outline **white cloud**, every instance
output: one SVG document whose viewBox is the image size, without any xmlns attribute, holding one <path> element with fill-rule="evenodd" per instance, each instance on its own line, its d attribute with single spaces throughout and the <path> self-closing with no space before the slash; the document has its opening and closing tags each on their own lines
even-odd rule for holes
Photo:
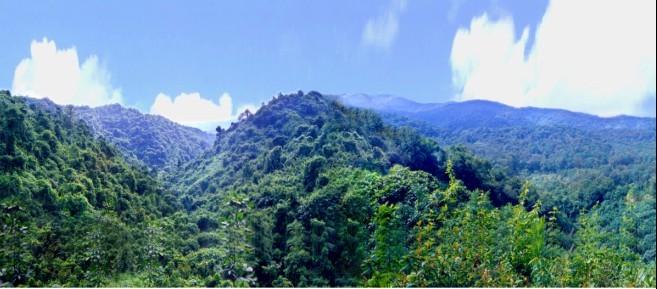
<svg viewBox="0 0 657 289">
<path fill-rule="evenodd" d="M 158 94 L 150 109 L 150 113 L 163 116 L 173 121 L 184 125 L 191 126 L 207 130 L 213 130 L 218 125 L 225 126 L 237 119 L 238 114 L 247 109 L 254 113 L 257 111 L 257 107 L 249 104 L 242 106 L 233 113 L 233 103 L 232 98 L 227 92 L 221 95 L 216 103 L 209 99 L 203 98 L 198 92 L 192 93 L 182 93 L 174 98 L 162 93 Z"/>
<path fill-rule="evenodd" d="M 23 59 L 16 67 L 14 74 L 12 93 L 16 95 L 24 95 L 39 98 L 48 98 L 59 104 L 67 104 L 97 106 L 112 103 L 121 103 L 122 99 L 121 90 L 112 88 L 110 81 L 112 76 L 100 65 L 97 57 L 93 55 L 86 59 L 80 66 L 76 49 L 72 48 L 61 50 L 57 49 L 55 42 L 45 38 L 41 41 L 31 41 L 31 57 Z"/>
<path fill-rule="evenodd" d="M 406 0 L 392 0 L 384 13 L 368 20 L 363 30 L 362 37 L 362 43 L 368 46 L 372 46 L 385 49 L 389 49 L 393 44 L 397 36 L 399 29 L 399 15 L 406 10 Z"/>
<path fill-rule="evenodd" d="M 530 31 L 525 28 L 520 39 L 516 40 L 512 18 L 504 18 L 492 22 L 485 14 L 472 20 L 469 28 L 462 28 L 457 31 L 452 45 L 451 60 L 454 85 L 458 91 L 458 100 L 487 99 L 518 106 L 554 107 L 605 115 L 629 114 L 642 115 L 652 113 L 642 107 L 646 98 L 655 96 L 655 1 L 552 1 L 536 31 L 533 48 L 528 52 L 527 42 Z"/>
</svg>

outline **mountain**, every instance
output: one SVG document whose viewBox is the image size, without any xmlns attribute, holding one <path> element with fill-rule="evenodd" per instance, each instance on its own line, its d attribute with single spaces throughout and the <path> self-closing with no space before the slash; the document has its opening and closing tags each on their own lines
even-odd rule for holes
<svg viewBox="0 0 657 289">
<path fill-rule="evenodd" d="M 375 214 L 385 204 L 395 205 L 399 211 L 390 216 L 397 216 L 404 232 L 411 229 L 427 211 L 433 191 L 448 185 L 449 177 L 445 174 L 447 153 L 431 142 L 406 129 L 396 129 L 385 125 L 374 113 L 345 107 L 316 92 L 289 95 L 279 95 L 252 115 L 248 115 L 225 130 L 220 130 L 213 148 L 195 161 L 189 163 L 170 178 L 171 187 L 182 196 L 182 203 L 197 219 L 224 220 L 226 225 L 204 225 L 200 233 L 181 235 L 182 239 L 203 239 L 195 254 L 201 263 L 212 250 L 224 251 L 249 265 L 235 267 L 233 260 L 221 260 L 222 268 L 232 268 L 237 280 L 255 280 L 259 286 L 345 286 L 358 284 L 364 273 L 372 279 L 370 286 L 380 286 L 386 282 L 364 271 L 363 266 L 368 259 L 372 233 L 367 228 L 375 225 Z M 500 203 L 516 201 L 519 182 L 495 173 L 483 162 L 466 153 L 455 154 L 452 166 L 456 175 L 464 177 L 473 189 L 485 187 Z M 221 240 L 226 231 L 233 232 L 234 239 L 224 244 Z M 462 200 L 467 198 L 464 191 L 453 196 Z M 404 233 L 396 241 L 404 243 L 409 236 Z M 252 247 L 247 246 L 249 239 L 257 240 Z"/>
<path fill-rule="evenodd" d="M 144 114 L 135 109 L 127 108 L 117 104 L 92 108 L 85 106 L 80 107 L 76 106 L 72 107 L 76 117 L 81 119 L 89 125 L 97 136 L 103 137 L 120 148 L 127 155 L 133 157 L 150 167 L 156 169 L 173 168 L 193 159 L 209 148 L 214 140 L 214 136 L 198 129 L 184 126 L 173 122 L 163 117 L 154 115 Z M 54 103 L 46 99 L 28 99 L 32 103 L 38 103 L 45 107 L 57 107 Z"/>
<path fill-rule="evenodd" d="M 212 148 L 174 170 L 152 171 L 127 162 L 122 150 L 94 134 L 86 121 L 80 120 L 73 106 L 42 105 L 0 91 L 0 251 L 0 286 L 177 287 L 244 287 L 248 286 L 307 287 L 345 286 L 384 287 L 530 286 L 543 287 L 611 286 L 642 287 L 655 286 L 655 261 L 642 258 L 654 211 L 654 183 L 651 195 L 639 187 L 616 191 L 619 207 L 606 207 L 581 213 L 572 229 L 564 231 L 559 225 L 559 209 L 569 209 L 574 194 L 562 195 L 564 206 L 546 212 L 533 187 L 460 146 L 447 148 L 409 128 L 388 125 L 373 111 L 347 107 L 317 92 L 278 95 L 253 114 L 245 113 L 226 130 L 219 128 Z M 587 187 L 614 185 L 593 180 Z M 604 226 L 610 220 L 620 220 L 618 227 Z"/>
<path fill-rule="evenodd" d="M 436 127 L 454 130 L 473 128 L 527 127 L 540 126 L 556 126 L 576 128 L 585 130 L 620 129 L 655 130 L 656 123 L 654 118 L 647 118 L 627 116 L 603 117 L 557 109 L 537 108 L 532 107 L 516 108 L 492 101 L 482 100 L 473 100 L 460 102 L 432 103 L 421 104 L 401 97 L 357 94 L 347 94 L 338 96 L 339 100 L 346 105 L 361 108 L 371 109 L 383 113 L 392 113 L 412 119 L 426 122 Z"/>
<path fill-rule="evenodd" d="M 305 94 L 281 95 L 275 98 L 255 114 L 250 114 L 233 124 L 226 130 L 219 130 L 213 148 L 196 160 L 184 166 L 178 175 L 181 190 L 188 191 L 213 192 L 215 189 L 242 185 L 241 181 L 258 182 L 261 176 L 255 172 L 272 173 L 284 168 L 301 170 L 300 166 L 307 160 L 314 157 L 321 157 L 326 165 L 361 167 L 383 172 L 393 164 L 398 163 L 417 169 L 421 169 L 439 175 L 444 171 L 431 151 L 439 156 L 445 153 L 436 147 L 434 143 L 426 143 L 417 136 L 412 134 L 397 138 L 389 134 L 397 133 L 384 126 L 381 120 L 375 114 L 364 111 L 353 111 L 316 92 Z M 417 142 L 417 147 L 403 144 L 404 139 Z M 275 158 L 268 164 L 268 158 Z M 241 176 L 250 176 L 243 180 Z M 401 133 L 409 133 L 406 129 Z"/>
<path fill-rule="evenodd" d="M 444 149 L 410 129 L 391 127 L 373 112 L 346 107 L 335 101 L 335 97 L 300 92 L 296 94 L 277 96 L 255 113 L 246 115 L 228 129 L 219 131 L 213 148 L 171 176 L 168 181 L 197 225 L 198 231 L 188 230 L 178 235 L 181 240 L 197 240 L 198 245 L 186 255 L 195 263 L 211 264 L 221 272 L 216 279 L 205 279 L 205 286 L 235 286 L 239 285 L 316 287 L 323 286 L 447 286 L 557 284 L 573 286 L 591 278 L 582 276 L 591 273 L 602 284 L 639 284 L 614 274 L 586 272 L 579 262 L 585 257 L 610 272 L 620 270 L 615 264 L 628 264 L 631 272 L 649 272 L 655 265 L 638 265 L 627 258 L 641 259 L 636 252 L 619 248 L 612 236 L 637 220 L 629 217 L 621 227 L 601 229 L 597 216 L 584 214 L 577 219 L 577 228 L 562 233 L 556 223 L 556 213 L 544 210 L 531 187 L 521 188 L 520 182 L 462 148 Z M 640 213 L 650 212 L 650 199 L 642 200 L 639 194 L 636 202 L 648 205 Z M 631 210 L 625 207 L 613 217 Z M 203 276 L 203 271 L 193 271 L 195 276 Z M 229 256 L 218 261 L 212 256 Z M 628 261 L 604 263 L 611 259 Z"/>
<path fill-rule="evenodd" d="M 563 110 L 535 108 L 515 108 L 494 102 L 479 100 L 438 104 L 420 104 L 399 97 L 383 96 L 343 95 L 338 97 L 341 102 L 377 111 L 390 124 L 401 127 L 410 127 L 444 147 L 458 148 L 462 146 L 489 160 L 498 167 L 505 169 L 508 174 L 529 180 L 534 188 L 531 193 L 534 200 L 540 200 L 546 213 L 552 208 L 558 208 L 559 223 L 565 231 L 574 230 L 580 211 L 594 209 L 604 211 L 606 228 L 610 230 L 620 228 L 620 220 L 610 216 L 618 216 L 624 208 L 626 192 L 632 191 L 648 203 L 653 202 L 655 195 L 656 142 L 655 119 L 624 116 L 606 118 Z M 643 229 L 639 237 L 642 241 L 640 252 L 647 261 L 655 258 L 654 229 Z M 644 212 L 647 216 L 656 215 L 653 207 Z"/>
<path fill-rule="evenodd" d="M 512 190 L 520 188 L 520 184 L 498 174 L 495 181 L 488 176 L 494 173 L 493 168 L 485 161 L 479 159 L 465 151 L 453 152 L 444 151 L 436 143 L 422 137 L 408 129 L 398 129 L 388 126 L 374 113 L 342 106 L 331 97 L 315 92 L 300 94 L 281 95 L 273 99 L 256 113 L 247 115 L 225 130 L 219 130 L 213 148 L 194 161 L 188 163 L 173 175 L 179 192 L 203 196 L 221 189 L 229 189 L 249 183 L 260 185 L 261 179 L 275 173 L 293 174 L 304 169 L 305 163 L 314 160 L 323 166 L 361 168 L 383 173 L 396 164 L 429 173 L 441 180 L 445 180 L 445 160 L 451 153 L 460 160 L 454 164 L 456 173 L 469 189 L 484 188 L 491 191 L 493 200 L 500 204 L 515 201 L 516 192 Z M 312 190 L 315 181 L 304 180 L 305 190 Z M 504 189 L 503 183 L 508 181 L 517 187 Z M 467 162 L 477 162 L 476 167 Z"/>
<path fill-rule="evenodd" d="M 391 95 L 379 95 L 357 94 L 344 94 L 338 96 L 338 100 L 342 103 L 348 106 L 369 109 L 382 112 L 415 112 L 424 111 L 440 107 L 444 105 L 439 103 L 433 104 L 423 104 L 404 98 Z"/>
<path fill-rule="evenodd" d="M 162 230 L 154 227 L 152 222 L 180 209 L 174 197 L 160 185 L 155 178 L 145 171 L 126 162 L 120 151 L 111 144 L 95 138 L 89 127 L 75 118 L 69 107 L 50 106 L 46 108 L 22 97 L 14 97 L 0 90 L 0 227 L 0 285 L 13 287 L 22 286 L 38 287 L 61 286 L 97 286 L 106 283 L 109 277 L 144 270 L 156 256 L 146 253 L 162 235 Z"/>
</svg>

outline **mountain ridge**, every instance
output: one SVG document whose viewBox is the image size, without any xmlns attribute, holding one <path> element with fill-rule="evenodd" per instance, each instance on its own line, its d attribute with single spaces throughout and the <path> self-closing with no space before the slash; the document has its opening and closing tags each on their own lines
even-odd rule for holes
<svg viewBox="0 0 657 289">
<path fill-rule="evenodd" d="M 394 127 L 395 118 L 385 119 L 373 111 L 348 107 L 316 92 L 278 95 L 254 114 L 245 113 L 227 129 L 218 128 L 213 147 L 175 170 L 157 172 L 123 162 L 122 151 L 102 137 L 95 136 L 87 122 L 78 118 L 74 107 L 32 103 L 0 91 L 0 220 L 10 233 L 1 233 L 0 264 L 11 264 L 9 270 L 0 270 L 0 283 L 15 286 L 126 286 L 287 287 L 366 286 L 370 287 L 519 286 L 585 286 L 594 283 L 603 286 L 654 286 L 654 172 L 654 150 L 645 156 L 633 146 L 632 134 L 621 140 L 607 137 L 593 143 L 576 129 L 553 130 L 557 144 L 573 147 L 568 154 L 554 155 L 555 139 L 540 126 L 513 130 L 484 128 L 466 136 L 465 143 L 482 136 L 511 146 L 499 146 L 513 155 L 538 152 L 545 146 L 547 161 L 538 160 L 537 165 L 590 165 L 590 170 L 570 170 L 565 178 L 544 176 L 544 182 L 558 187 L 573 175 L 583 180 L 581 184 L 547 196 L 459 146 L 446 147 L 408 127 Z M 111 106 L 105 109 L 122 114 L 112 119 L 136 142 L 145 135 L 129 130 L 122 106 Z M 569 227 L 560 227 L 563 217 L 578 222 Z M 616 144 L 626 155 L 608 155 Z M 586 262 L 600 267 L 592 272 Z M 653 177 L 645 187 L 641 179 Z M 643 167 L 627 166 L 640 161 Z"/>
<path fill-rule="evenodd" d="M 516 125 L 567 126 L 585 129 L 644 129 L 655 128 L 655 118 L 623 115 L 607 117 L 555 108 L 525 107 L 516 108 L 502 103 L 488 100 L 471 100 L 460 102 L 430 103 L 420 103 L 399 96 L 383 95 L 351 94 L 343 94 L 335 97 L 342 103 L 349 106 L 375 110 L 379 112 L 392 113 L 428 122 L 436 126 L 453 128 L 464 127 L 495 127 Z"/>
<path fill-rule="evenodd" d="M 620 191 L 627 191 L 630 184 L 640 187 L 649 187 L 654 180 L 655 154 L 655 119 L 626 116 L 606 118 L 564 110 L 536 108 L 531 107 L 518 109 L 487 100 L 478 100 L 440 105 L 433 104 L 426 110 L 408 109 L 404 107 L 379 106 L 390 103 L 391 96 L 386 96 L 376 101 L 354 101 L 350 103 L 368 105 L 384 119 L 386 123 L 399 127 L 411 127 L 422 135 L 431 138 L 444 148 L 463 146 L 508 171 L 512 175 L 526 178 L 535 186 L 539 197 L 547 208 L 571 206 L 570 212 L 559 217 L 564 228 L 571 228 L 574 224 L 574 218 L 580 209 L 592 209 L 596 203 L 608 200 L 607 205 L 620 200 L 616 194 Z M 567 199 L 567 205 L 559 196 L 578 193 Z M 591 179 L 594 183 L 607 184 L 602 186 L 590 186 Z M 647 253 L 648 259 L 655 254 Z M 369 100 L 376 97 L 361 98 Z"/>
<path fill-rule="evenodd" d="M 0 91 L 0 225 L 3 229 L 0 233 L 0 285 L 14 287 L 29 286 L 33 287 L 64 286 L 96 287 L 103 284 L 110 275 L 144 269 L 148 242 L 156 237 L 158 232 L 148 229 L 149 223 L 180 209 L 175 197 L 162 187 L 154 175 L 143 167 L 133 165 L 125 159 L 120 150 L 105 140 L 95 136 L 89 126 L 72 116 L 67 108 L 53 105 L 45 106 L 48 102 L 38 103 Z"/>
<path fill-rule="evenodd" d="M 25 97 L 27 102 L 36 104 L 53 112 L 57 107 L 70 108 L 77 118 L 83 120 L 94 132 L 97 136 L 105 138 L 116 145 L 128 155 L 152 168 L 157 169 L 173 168 L 196 157 L 209 148 L 214 140 L 213 135 L 199 129 L 182 125 L 161 116 L 143 113 L 136 109 L 123 106 L 119 104 L 112 104 L 95 107 L 83 106 L 59 105 L 48 99 L 37 99 Z"/>
</svg>

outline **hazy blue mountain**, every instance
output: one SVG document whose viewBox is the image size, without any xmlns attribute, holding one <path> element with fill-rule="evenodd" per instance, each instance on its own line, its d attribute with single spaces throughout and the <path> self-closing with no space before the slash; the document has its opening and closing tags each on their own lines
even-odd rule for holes
<svg viewBox="0 0 657 289">
<path fill-rule="evenodd" d="M 441 103 L 426 104 L 420 103 L 400 97 L 389 95 L 379 95 L 357 94 L 345 94 L 338 97 L 343 104 L 354 107 L 370 109 L 385 112 L 406 112 L 408 113 L 424 111 L 440 107 L 446 105 Z"/>
<path fill-rule="evenodd" d="M 338 97 L 340 101 L 346 105 L 361 108 L 371 109 L 380 112 L 397 114 L 411 119 L 424 121 L 440 128 L 454 129 L 512 127 L 525 126 L 560 126 L 584 129 L 655 129 L 655 118 L 650 118 L 626 116 L 602 117 L 559 109 L 536 108 L 532 107 L 516 108 L 492 101 L 482 100 L 475 100 L 460 102 L 432 103 L 419 103 L 400 97 L 384 95 L 346 94 Z"/>
<path fill-rule="evenodd" d="M 92 108 L 85 106 L 69 106 L 76 118 L 81 119 L 89 125 L 97 136 L 101 136 L 117 146 L 129 156 L 136 158 L 151 168 L 160 169 L 167 167 L 176 166 L 197 157 L 205 150 L 211 147 L 214 136 L 201 130 L 181 125 L 160 116 L 144 114 L 135 109 L 127 108 L 117 104 L 113 104 Z M 49 100 L 33 99 L 27 98 L 29 102 L 37 103 L 47 110 L 53 111 L 59 106 Z"/>
</svg>

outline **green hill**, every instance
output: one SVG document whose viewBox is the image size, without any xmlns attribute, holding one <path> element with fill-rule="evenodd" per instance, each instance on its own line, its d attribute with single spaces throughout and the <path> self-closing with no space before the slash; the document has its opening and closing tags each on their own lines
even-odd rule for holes
<svg viewBox="0 0 657 289">
<path fill-rule="evenodd" d="M 95 139 L 89 127 L 75 119 L 70 108 L 53 107 L 50 111 L 19 97 L 13 97 L 2 91 L 0 99 L 0 204 L 2 223 L 0 254 L 0 284 L 7 286 L 95 286 L 106 282 L 107 278 L 122 273 L 141 271 L 158 258 L 148 251 L 159 229 L 152 225 L 153 221 L 179 210 L 175 198 L 164 190 L 156 180 L 142 169 L 128 164 L 117 149 L 104 141 Z"/>
<path fill-rule="evenodd" d="M 540 205 L 530 206 L 528 188 L 522 189 L 520 182 L 462 149 L 442 150 L 433 142 L 408 129 L 388 127 L 375 113 L 345 107 L 316 92 L 300 94 L 279 95 L 254 114 L 246 114 L 228 129 L 219 131 L 214 148 L 169 179 L 197 227 L 180 235 L 181 240 L 197 239 L 197 243 L 185 255 L 194 262 L 208 265 L 193 267 L 192 279 L 207 286 L 257 285 L 262 286 L 533 286 L 637 285 L 654 283 L 653 265 L 643 263 L 639 255 L 626 245 L 636 238 L 631 234 L 622 234 L 622 239 L 612 239 L 617 233 L 600 231 L 601 222 L 598 214 L 585 214 L 578 219 L 572 243 L 562 241 L 571 233 L 558 230 L 556 211 L 543 214 Z M 614 232 L 623 232 L 640 219 L 631 219 L 628 209 L 626 222 Z M 216 275 L 204 277 L 209 267 Z"/>
<path fill-rule="evenodd" d="M 620 227 L 622 211 L 627 209 L 625 205 L 627 192 L 631 191 L 644 205 L 636 207 L 636 214 L 644 216 L 646 220 L 636 232 L 641 244 L 637 250 L 647 260 L 655 260 L 654 204 L 655 194 L 654 190 L 656 161 L 655 146 L 656 142 L 655 119 L 623 116 L 606 118 L 556 109 L 516 108 L 489 101 L 471 101 L 437 104 L 420 104 L 399 97 L 383 96 L 354 95 L 340 97 L 341 102 L 354 106 L 370 108 L 380 113 L 387 123 L 399 127 L 411 127 L 424 136 L 432 139 L 445 148 L 459 149 L 463 147 L 488 160 L 508 174 L 529 180 L 532 185 L 529 198 L 534 202 L 541 200 L 544 215 L 553 208 L 559 209 L 559 223 L 565 232 L 573 231 L 581 211 L 600 210 L 606 230 L 613 231 Z"/>
<path fill-rule="evenodd" d="M 168 171 L 156 179 L 125 161 L 119 150 L 100 139 L 95 139 L 89 127 L 76 120 L 71 107 L 29 105 L 24 98 L 0 95 L 0 135 L 2 228 L 0 256 L 0 281 L 9 286 L 240 286 L 316 287 L 333 286 L 403 287 L 486 286 L 506 287 L 655 286 L 655 263 L 641 258 L 639 232 L 652 203 L 637 191 L 625 191 L 618 228 L 604 227 L 606 209 L 581 213 L 571 231 L 561 231 L 558 212 L 541 207 L 541 200 L 533 200 L 530 186 L 462 148 L 445 149 L 411 129 L 388 126 L 376 113 L 344 106 L 316 92 L 276 96 L 254 114 L 247 112 L 226 130 L 218 129 L 213 148 L 175 170 Z"/>
<path fill-rule="evenodd" d="M 158 170 L 174 169 L 182 164 L 195 158 L 211 146 L 215 136 L 198 129 L 184 126 L 173 122 L 161 116 L 143 114 L 135 109 L 126 108 L 117 104 L 92 108 L 84 106 L 72 106 L 75 117 L 85 122 L 92 130 L 96 136 L 102 137 L 119 148 L 127 156 L 138 160 L 149 167 Z M 28 99 L 28 102 L 40 105 L 46 109 L 57 106 L 47 99 Z"/>
</svg>

